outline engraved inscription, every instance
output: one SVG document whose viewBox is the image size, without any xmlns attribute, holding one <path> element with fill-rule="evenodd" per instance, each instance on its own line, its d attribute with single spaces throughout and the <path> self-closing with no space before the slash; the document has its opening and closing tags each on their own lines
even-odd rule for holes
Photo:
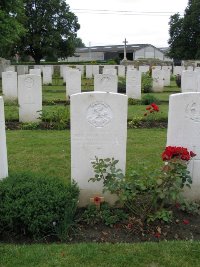
<svg viewBox="0 0 200 267">
<path fill-rule="evenodd" d="M 104 85 L 110 82 L 111 80 L 109 76 L 104 76 L 101 78 L 101 82 L 103 86 Z"/>
<path fill-rule="evenodd" d="M 32 78 L 28 77 L 25 79 L 25 83 L 26 93 L 24 99 L 24 103 L 28 104 L 32 104 L 34 103 L 33 94 L 33 90 L 34 80 Z"/>
<path fill-rule="evenodd" d="M 33 79 L 29 77 L 25 79 L 25 87 L 28 88 L 32 88 L 34 83 Z"/>
<path fill-rule="evenodd" d="M 200 104 L 193 101 L 193 102 L 187 105 L 186 110 L 186 117 L 192 120 L 192 121 L 197 122 L 199 123 L 200 121 Z"/>
<path fill-rule="evenodd" d="M 112 115 L 112 111 L 110 107 L 106 104 L 102 102 L 95 102 L 88 107 L 87 112 L 87 121 L 92 125 L 97 128 L 101 128 L 103 127 L 110 122 L 113 116 Z"/>
</svg>

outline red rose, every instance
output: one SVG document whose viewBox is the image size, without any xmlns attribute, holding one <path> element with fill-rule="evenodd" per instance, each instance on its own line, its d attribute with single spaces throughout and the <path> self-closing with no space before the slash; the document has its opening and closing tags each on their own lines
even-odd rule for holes
<svg viewBox="0 0 200 267">
<path fill-rule="evenodd" d="M 153 235 L 157 238 L 160 238 L 161 234 L 158 232 L 157 232 Z"/>
<path fill-rule="evenodd" d="M 183 224 L 188 225 L 189 224 L 189 220 L 185 219 L 183 220 Z"/>
<path fill-rule="evenodd" d="M 100 204 L 101 202 L 101 198 L 97 196 L 95 197 L 94 198 L 94 203 L 96 204 Z"/>
<path fill-rule="evenodd" d="M 197 155 L 192 151 L 190 151 L 190 155 L 191 157 L 195 157 Z"/>
</svg>

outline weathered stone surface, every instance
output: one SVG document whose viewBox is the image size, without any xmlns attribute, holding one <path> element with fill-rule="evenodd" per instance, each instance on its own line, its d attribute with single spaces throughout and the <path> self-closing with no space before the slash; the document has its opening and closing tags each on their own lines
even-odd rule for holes
<svg viewBox="0 0 200 267">
<path fill-rule="evenodd" d="M 0 179 L 6 178 L 8 175 L 8 168 L 7 151 L 6 141 L 5 124 L 4 105 L 3 97 L 0 96 Z"/>
<path fill-rule="evenodd" d="M 28 75 L 22 75 L 18 76 L 18 92 L 19 112 L 19 121 L 22 122 L 38 122 L 39 120 L 39 111 L 42 111 L 42 87 L 41 76 L 30 74 L 26 74 Z"/>
<path fill-rule="evenodd" d="M 17 72 L 7 71 L 6 72 L 2 72 L 2 88 L 3 96 L 4 100 L 17 100 L 18 96 L 17 81 Z"/>
<path fill-rule="evenodd" d="M 118 81 L 118 77 L 117 75 L 103 74 L 98 74 L 94 76 L 94 91 L 111 92 L 117 93 Z"/>
<path fill-rule="evenodd" d="M 131 70 L 127 71 L 126 80 L 126 95 L 129 97 L 127 98 L 141 99 L 141 72 L 135 69 L 136 70 Z"/>
<path fill-rule="evenodd" d="M 73 94 L 81 93 L 81 71 L 80 71 L 76 69 L 72 69 L 68 71 L 68 75 L 66 77 L 66 93 L 67 99 Z"/>
<path fill-rule="evenodd" d="M 103 195 L 103 186 L 101 182 L 88 182 L 89 178 L 94 177 L 94 174 L 91 162 L 95 160 L 95 156 L 99 158 L 111 158 L 113 157 L 119 161 L 118 167 L 122 169 L 125 173 L 126 159 L 127 120 L 127 96 L 120 94 L 101 92 L 92 92 L 88 93 L 76 94 L 71 96 L 71 172 L 71 176 L 77 183 L 80 189 L 80 207 L 89 204 L 90 198 L 96 194 Z M 112 195 L 106 194 L 104 200 L 112 204 L 116 201 L 116 197 Z"/>
</svg>

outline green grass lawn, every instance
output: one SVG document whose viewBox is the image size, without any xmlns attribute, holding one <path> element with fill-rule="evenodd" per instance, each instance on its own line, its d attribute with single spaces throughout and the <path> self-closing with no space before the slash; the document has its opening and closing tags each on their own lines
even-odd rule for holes
<svg viewBox="0 0 200 267">
<path fill-rule="evenodd" d="M 16 131 L 7 131 L 7 144 L 8 152 L 9 172 L 31 172 L 40 175 L 55 176 L 65 181 L 70 181 L 70 131 L 68 130 L 59 131 L 37 130 L 18 130 Z M 128 129 L 127 150 L 127 170 L 128 172 L 133 169 L 139 170 L 149 166 L 153 169 L 162 165 L 160 156 L 165 146 L 166 140 L 166 129 Z"/>
<path fill-rule="evenodd" d="M 23 267 L 21 266 L 29 267 L 33 266 L 34 267 L 68 266 L 73 267 L 97 267 L 95 266 L 104 267 L 124 267 L 128 266 L 139 267 L 200 267 L 200 242 L 175 242 L 144 243 L 130 244 L 123 244 L 125 243 L 117 244 L 95 244 L 89 243 L 68 245 L 66 244 L 52 244 L 50 245 L 46 244 L 24 245 L 8 245 L 4 244 L 0 245 L 0 266 L 5 267 Z"/>
</svg>

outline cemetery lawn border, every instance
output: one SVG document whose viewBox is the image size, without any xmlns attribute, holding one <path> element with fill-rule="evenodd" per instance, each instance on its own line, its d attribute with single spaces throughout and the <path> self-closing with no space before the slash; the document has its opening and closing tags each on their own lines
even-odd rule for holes
<svg viewBox="0 0 200 267">
<path fill-rule="evenodd" d="M 188 266 L 199 267 L 200 257 L 199 251 L 200 249 L 200 242 L 180 241 L 171 241 L 169 242 L 152 242 L 132 244 L 123 243 L 113 244 L 106 243 L 104 244 L 84 243 L 80 244 L 51 244 L 15 245 L 4 244 L 0 244 L 0 266 L 8 267 L 11 266 L 19 267 L 26 266 L 38 266 L 42 267 L 47 266 L 85 266 L 89 267 L 98 266 L 105 267 L 103 266 L 116 267 L 133 266 L 142 267 L 146 266 L 157 267 L 190 267 Z"/>
</svg>

